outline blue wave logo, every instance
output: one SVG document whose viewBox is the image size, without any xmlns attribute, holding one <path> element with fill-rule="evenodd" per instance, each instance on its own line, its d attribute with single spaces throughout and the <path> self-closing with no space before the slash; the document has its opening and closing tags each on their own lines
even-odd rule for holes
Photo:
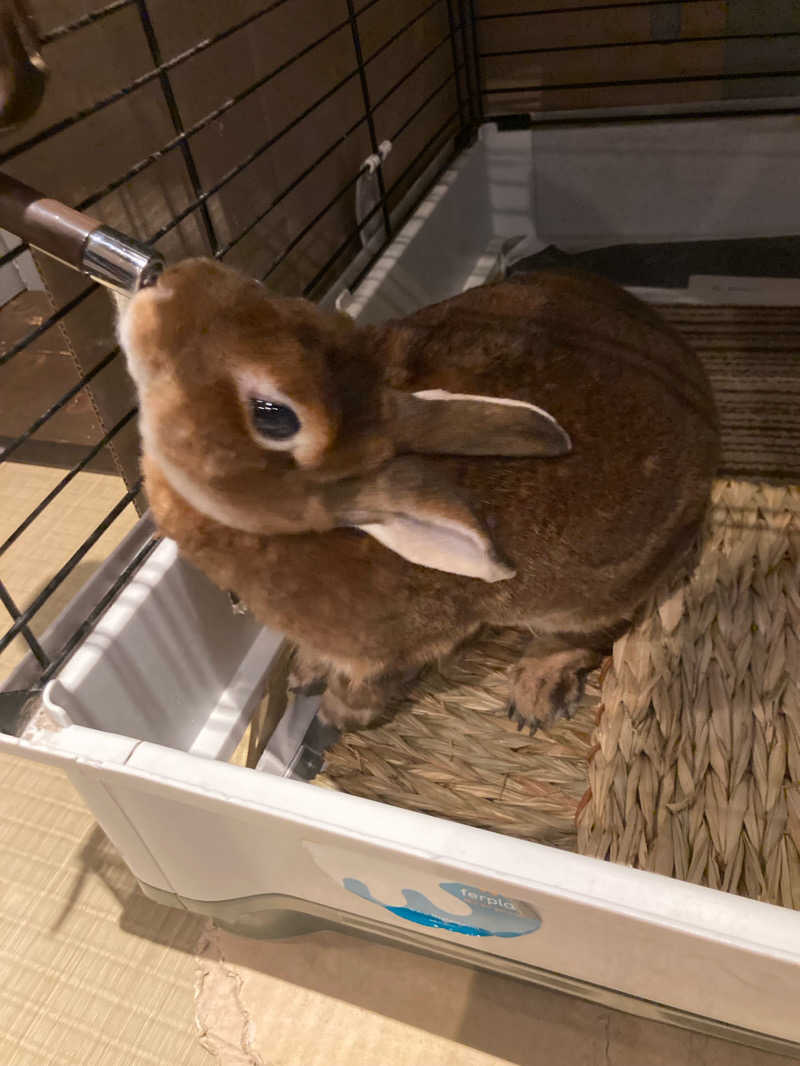
<svg viewBox="0 0 800 1066">
<path fill-rule="evenodd" d="M 407 906 L 391 906 L 375 898 L 365 883 L 355 878 L 345 878 L 342 883 L 346 889 L 363 899 L 376 904 L 403 919 L 417 924 L 472 936 L 486 937 L 493 936 L 508 938 L 521 936 L 537 931 L 541 925 L 541 918 L 531 906 L 498 893 L 492 893 L 457 882 L 439 883 L 441 889 L 470 907 L 470 915 L 454 914 L 444 910 L 433 903 L 423 894 L 412 889 L 403 889 L 402 893 Z"/>
</svg>

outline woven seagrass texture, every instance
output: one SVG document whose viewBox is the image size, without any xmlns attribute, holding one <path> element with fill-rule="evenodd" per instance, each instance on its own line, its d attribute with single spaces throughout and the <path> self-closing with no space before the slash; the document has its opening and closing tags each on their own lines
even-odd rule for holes
<svg viewBox="0 0 800 1066">
<path fill-rule="evenodd" d="M 578 815 L 580 851 L 790 907 L 800 906 L 800 489 L 734 481 L 716 483 L 705 543 L 697 569 L 690 581 L 677 584 L 666 599 L 650 605 L 639 625 L 615 644 L 612 664 L 604 678 L 596 749 L 589 766 L 590 795 Z"/>
<path fill-rule="evenodd" d="M 351 793 L 504 833 L 572 849 L 576 846 L 575 810 L 586 789 L 587 762 L 595 720 L 594 711 L 599 698 L 598 673 L 589 676 L 582 704 L 571 722 L 561 722 L 549 733 L 531 737 L 508 720 L 506 712 L 509 690 L 508 668 L 514 663 L 530 637 L 522 631 L 489 631 L 438 667 L 427 671 L 393 719 L 379 728 L 345 734 L 327 756 L 324 775 L 316 781 Z"/>
</svg>

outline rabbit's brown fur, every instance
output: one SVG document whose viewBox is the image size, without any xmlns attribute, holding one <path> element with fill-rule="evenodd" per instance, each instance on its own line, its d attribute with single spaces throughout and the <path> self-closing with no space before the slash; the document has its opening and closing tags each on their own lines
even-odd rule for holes
<svg viewBox="0 0 800 1066">
<path fill-rule="evenodd" d="M 337 723 L 369 721 L 400 674 L 446 653 L 483 623 L 529 627 L 539 634 L 516 674 L 513 693 L 519 719 L 536 724 L 569 709 L 580 691 L 574 676 L 590 668 L 602 648 L 658 585 L 682 566 L 702 524 L 718 453 L 717 422 L 710 388 L 697 357 L 656 313 L 620 289 L 599 279 L 553 273 L 475 289 L 397 322 L 362 328 L 302 301 L 272 299 L 256 284 L 206 261 L 188 261 L 166 272 L 156 288 L 137 296 L 122 321 L 121 334 L 140 393 L 147 491 L 158 526 L 219 586 L 234 590 L 259 619 L 283 630 L 331 671 L 331 691 L 323 708 Z M 517 457 L 470 454 L 469 413 L 453 431 L 468 454 L 435 454 L 436 426 L 415 423 L 429 414 L 423 403 L 406 412 L 407 395 L 432 389 L 521 400 L 544 407 L 572 437 L 572 451 L 557 458 Z M 403 512 L 420 506 L 461 520 L 466 508 L 486 535 L 493 576 L 485 581 L 414 564 L 357 529 L 335 527 L 349 491 L 351 513 L 371 515 L 387 494 L 405 502 L 390 505 Z M 255 436 L 231 373 L 249 381 L 265 369 L 278 390 L 302 405 L 303 452 L 265 451 Z"/>
</svg>

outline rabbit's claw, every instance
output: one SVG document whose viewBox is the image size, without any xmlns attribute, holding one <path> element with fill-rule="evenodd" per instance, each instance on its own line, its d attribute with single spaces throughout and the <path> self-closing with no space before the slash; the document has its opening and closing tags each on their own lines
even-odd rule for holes
<svg viewBox="0 0 800 1066">
<path fill-rule="evenodd" d="M 547 730 L 560 719 L 571 719 L 583 694 L 586 676 L 601 660 L 596 652 L 586 649 L 565 649 L 543 656 L 525 655 L 513 670 L 512 693 L 508 708 L 508 717 L 515 722 L 519 731 L 528 726 L 531 737 L 541 728 Z"/>
<path fill-rule="evenodd" d="M 508 718 L 516 724 L 518 733 L 522 731 L 527 724 L 529 728 L 529 735 L 534 737 L 539 727 L 539 723 L 535 721 L 530 723 L 517 709 L 515 702 L 511 700 L 508 705 L 507 712 Z"/>
</svg>

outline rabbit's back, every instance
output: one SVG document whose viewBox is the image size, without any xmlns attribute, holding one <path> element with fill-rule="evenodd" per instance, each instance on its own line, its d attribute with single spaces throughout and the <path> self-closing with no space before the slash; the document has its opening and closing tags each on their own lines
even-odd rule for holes
<svg viewBox="0 0 800 1066">
<path fill-rule="evenodd" d="M 676 566 L 694 538 L 705 511 L 718 456 L 717 420 L 710 386 L 698 357 L 653 310 L 617 287 L 600 279 L 564 274 L 543 274 L 474 290 L 417 314 L 403 324 L 405 357 L 389 368 L 392 383 L 411 392 L 432 389 L 500 396 L 532 402 L 548 410 L 572 437 L 573 452 L 559 459 L 441 459 L 483 511 L 499 547 L 517 565 L 517 578 L 482 590 L 482 595 L 505 611 L 523 616 L 534 599 L 540 610 L 571 617 L 593 599 L 600 615 L 614 614 L 624 603 L 644 599 L 657 579 Z"/>
</svg>

